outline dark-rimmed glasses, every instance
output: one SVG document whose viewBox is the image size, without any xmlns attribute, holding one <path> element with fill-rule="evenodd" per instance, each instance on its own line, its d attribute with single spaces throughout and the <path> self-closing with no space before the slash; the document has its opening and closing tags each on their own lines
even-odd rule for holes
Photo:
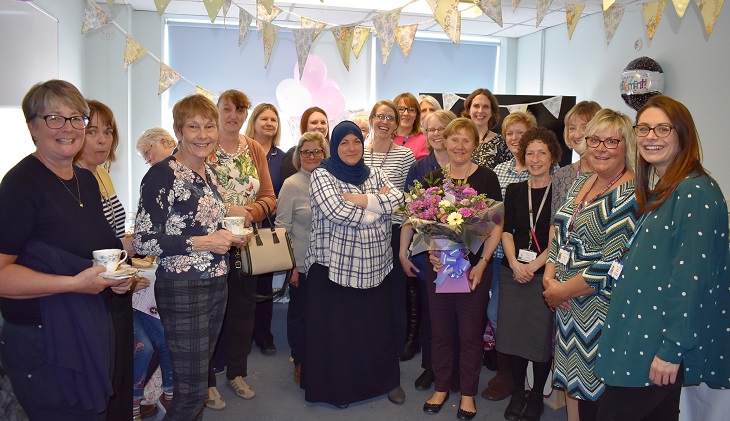
<svg viewBox="0 0 730 421">
<path fill-rule="evenodd" d="M 307 158 L 314 156 L 315 157 L 321 157 L 324 155 L 324 151 L 320 149 L 317 149 L 313 150 L 300 150 L 300 152 L 299 152 L 302 157 Z"/>
<path fill-rule="evenodd" d="M 666 124 L 660 124 L 654 127 L 651 127 L 645 124 L 642 124 L 633 126 L 634 131 L 637 136 L 644 137 L 648 136 L 649 132 L 653 131 L 656 136 L 660 138 L 665 138 L 669 136 L 674 128 L 673 126 Z"/>
<path fill-rule="evenodd" d="M 66 117 L 58 115 L 41 115 L 37 114 L 32 117 L 34 118 L 38 117 L 44 119 L 48 128 L 53 129 L 59 129 L 65 126 L 66 122 L 69 121 L 71 122 L 71 126 L 76 129 L 84 129 L 88 125 L 89 121 L 89 116 L 78 116 Z"/>
<path fill-rule="evenodd" d="M 424 130 L 429 133 L 444 132 L 446 129 L 446 127 L 440 127 L 436 128 L 428 128 Z"/>
<path fill-rule="evenodd" d="M 399 106 L 397 110 L 401 113 L 405 113 L 407 110 L 410 114 L 414 114 L 416 112 L 416 108 L 412 107 Z"/>
<path fill-rule="evenodd" d="M 587 147 L 596 148 L 602 143 L 604 144 L 605 148 L 610 149 L 616 149 L 619 145 L 622 140 L 613 138 L 601 139 L 597 137 L 593 136 L 589 136 L 585 138 Z"/>
</svg>

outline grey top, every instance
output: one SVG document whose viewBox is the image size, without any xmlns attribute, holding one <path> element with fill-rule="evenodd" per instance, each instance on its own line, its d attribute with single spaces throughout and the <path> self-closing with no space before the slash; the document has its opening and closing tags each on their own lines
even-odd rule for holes
<svg viewBox="0 0 730 421">
<path fill-rule="evenodd" d="M 309 235 L 311 231 L 312 219 L 312 211 L 310 203 L 309 188 L 311 173 L 302 169 L 295 174 L 285 180 L 279 193 L 275 226 L 285 228 L 291 236 L 298 271 L 303 273 L 306 255 L 309 244 Z"/>
</svg>

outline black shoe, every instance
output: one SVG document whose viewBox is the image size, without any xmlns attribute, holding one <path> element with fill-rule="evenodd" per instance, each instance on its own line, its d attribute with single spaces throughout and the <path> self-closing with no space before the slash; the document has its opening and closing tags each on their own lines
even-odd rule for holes
<svg viewBox="0 0 730 421">
<path fill-rule="evenodd" d="M 336 405 L 334 406 L 338 408 L 339 409 L 345 409 L 349 407 L 349 404 L 342 404 L 340 405 Z"/>
<path fill-rule="evenodd" d="M 518 421 L 522 415 L 524 410 L 527 403 L 527 393 L 524 391 L 516 391 L 512 396 L 504 414 L 504 418 L 509 421 Z"/>
<path fill-rule="evenodd" d="M 447 390 L 444 400 L 439 404 L 429 404 L 428 402 L 424 403 L 423 407 L 423 411 L 428 414 L 437 414 L 441 409 L 446 401 L 448 401 L 450 395 L 448 391 Z"/>
<path fill-rule="evenodd" d="M 476 416 L 476 412 L 470 412 L 459 408 L 457 412 L 457 417 L 458 419 L 467 421 L 471 420 Z"/>
<path fill-rule="evenodd" d="M 525 408 L 519 420 L 522 421 L 539 421 L 544 410 L 544 404 L 543 399 L 542 390 L 532 390 L 527 399 L 527 403 Z"/>
<path fill-rule="evenodd" d="M 262 354 L 267 355 L 274 355 L 277 351 L 276 347 L 273 342 L 265 342 L 263 343 L 257 343 L 260 349 Z"/>
<path fill-rule="evenodd" d="M 389 392 L 388 393 L 388 399 L 392 402 L 399 405 L 404 403 L 405 401 L 406 395 L 404 390 L 403 390 L 401 386 L 399 386 Z"/>
<path fill-rule="evenodd" d="M 425 369 L 421 375 L 416 379 L 415 384 L 415 388 L 422 391 L 430 389 L 432 384 L 434 380 L 434 375 L 431 369 Z"/>
<path fill-rule="evenodd" d="M 406 361 L 410 360 L 419 352 L 421 348 L 420 346 L 420 342 L 416 340 L 410 340 L 405 342 L 406 343 L 402 352 L 399 357 L 399 361 Z"/>
</svg>

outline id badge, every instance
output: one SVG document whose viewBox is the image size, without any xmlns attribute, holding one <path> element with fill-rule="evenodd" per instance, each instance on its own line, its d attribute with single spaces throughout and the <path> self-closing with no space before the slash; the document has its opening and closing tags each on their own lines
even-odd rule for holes
<svg viewBox="0 0 730 421">
<path fill-rule="evenodd" d="M 570 257 L 570 252 L 565 248 L 561 248 L 558 254 L 557 258 L 558 262 L 564 265 L 567 265 L 569 261 Z"/>
<path fill-rule="evenodd" d="M 517 260 L 523 263 L 529 263 L 533 261 L 537 258 L 537 253 L 531 250 L 524 249 L 520 249 L 518 253 Z"/>
<path fill-rule="evenodd" d="M 614 280 L 618 280 L 623 268 L 623 264 L 620 260 L 616 260 L 614 261 L 613 261 L 609 269 L 608 273 Z"/>
</svg>

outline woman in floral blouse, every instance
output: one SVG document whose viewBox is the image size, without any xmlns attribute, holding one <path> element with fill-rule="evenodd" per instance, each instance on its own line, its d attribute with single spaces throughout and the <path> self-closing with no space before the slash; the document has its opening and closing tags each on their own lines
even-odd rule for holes
<svg viewBox="0 0 730 421">
<path fill-rule="evenodd" d="M 470 94 L 465 101 L 462 116 L 471 119 L 477 126 L 479 139 L 479 143 L 473 154 L 473 159 L 478 165 L 493 169 L 499 164 L 511 160 L 512 156 L 502 135 L 491 130 L 496 127 L 500 117 L 499 112 L 499 106 L 496 98 L 488 89 L 480 88 Z"/>
<path fill-rule="evenodd" d="M 218 111 L 215 105 L 202 95 L 191 95 L 178 102 L 173 108 L 174 130 L 179 141 L 178 152 L 153 166 L 142 180 L 139 207 L 136 220 L 133 244 L 139 254 L 160 256 L 160 263 L 156 273 L 155 294 L 173 365 L 173 386 L 176 391 L 171 405 L 167 411 L 166 419 L 196 419 L 202 410 L 206 395 L 208 366 L 223 320 L 227 294 L 228 250 L 233 245 L 244 245 L 249 238 L 236 239 L 230 232 L 219 228 L 227 208 L 218 191 L 218 183 L 214 170 L 204 162 L 214 148 L 218 139 Z"/>
</svg>

